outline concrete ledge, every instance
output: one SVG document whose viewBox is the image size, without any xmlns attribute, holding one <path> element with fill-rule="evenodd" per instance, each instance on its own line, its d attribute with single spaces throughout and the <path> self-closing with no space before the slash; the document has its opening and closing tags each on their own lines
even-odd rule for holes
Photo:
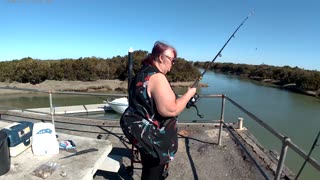
<svg viewBox="0 0 320 180">
<path fill-rule="evenodd" d="M 98 170 L 106 171 L 111 172 L 117 173 L 119 171 L 120 167 L 120 163 L 117 161 L 109 157 L 107 157 L 98 168 Z"/>
<path fill-rule="evenodd" d="M 11 158 L 11 167 L 9 172 L 4 175 L 0 176 L 0 180 L 31 179 L 29 180 L 37 179 L 41 179 L 31 173 L 38 167 L 49 162 L 53 162 L 58 164 L 59 168 L 47 178 L 53 180 L 64 179 L 62 180 L 75 179 L 92 180 L 94 175 L 99 168 L 105 166 L 110 168 L 107 170 L 113 171 L 117 171 L 120 166 L 118 162 L 108 157 L 106 160 L 106 158 L 112 149 L 112 145 L 110 141 L 106 140 L 100 140 L 91 138 L 72 135 L 60 133 L 56 133 L 58 134 L 58 141 L 69 140 L 73 140 L 77 146 L 77 149 L 80 154 L 76 155 L 66 151 L 60 151 L 59 154 L 54 155 L 36 156 L 32 152 L 31 148 L 29 148 L 18 156 Z M 90 148 L 94 148 L 98 150 L 86 153 L 81 153 L 81 151 L 85 151 Z M 0 127 L 8 125 L 8 123 L 2 122 L 0 120 Z"/>
</svg>

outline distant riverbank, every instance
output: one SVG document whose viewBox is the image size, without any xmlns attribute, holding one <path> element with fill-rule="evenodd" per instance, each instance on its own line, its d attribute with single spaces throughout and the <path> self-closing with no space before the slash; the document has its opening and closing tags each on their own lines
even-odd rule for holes
<svg viewBox="0 0 320 180">
<path fill-rule="evenodd" d="M 239 77 L 245 79 L 247 79 L 265 84 L 272 87 L 283 89 L 293 92 L 306 95 L 315 97 L 319 98 L 320 96 L 320 89 L 317 91 L 312 91 L 300 89 L 296 84 L 297 83 L 281 84 L 283 83 L 279 80 L 263 78 L 259 76 L 250 76 L 247 74 L 238 74 L 230 72 L 223 72 L 219 70 L 213 70 L 213 72 L 226 75 L 229 76 Z"/>
<path fill-rule="evenodd" d="M 280 82 L 276 80 L 272 79 L 264 79 L 260 77 L 254 77 L 250 76 L 252 77 L 243 76 L 239 75 L 243 78 L 252 80 L 264 83 L 277 88 L 283 89 L 297 93 L 306 95 L 310 96 L 319 97 L 319 93 L 318 93 L 315 91 L 307 91 L 299 89 L 295 83 L 291 83 L 283 85 L 279 84 Z M 240 76 L 238 75 L 236 75 L 228 73 L 223 73 L 221 74 L 225 74 L 234 76 Z M 217 72 L 220 73 L 222 72 Z"/>
<path fill-rule="evenodd" d="M 79 81 L 63 81 L 47 80 L 39 84 L 22 83 L 14 82 L 10 83 L 6 82 L 0 82 L 0 87 L 20 88 L 29 89 L 33 89 L 45 91 L 69 91 L 82 92 L 111 91 L 115 91 L 119 92 L 126 93 L 127 89 L 127 81 L 113 80 L 108 80 L 86 81 L 87 82 Z M 28 93 L 28 91 L 19 91 L 7 89 L 0 89 L 0 94 L 10 94 L 23 93 Z M 175 82 L 170 84 L 174 87 L 186 87 L 190 86 L 194 83 L 192 82 Z M 207 84 L 199 83 L 200 87 L 207 87 Z"/>
<path fill-rule="evenodd" d="M 288 90 L 294 92 L 307 95 L 310 96 L 318 97 L 320 95 L 315 91 L 307 91 L 299 89 L 295 83 L 291 83 L 283 85 L 278 85 L 279 81 L 271 79 L 266 79 L 254 77 L 248 77 L 249 79 L 262 82 L 268 84 L 269 84 L 275 87 Z"/>
</svg>

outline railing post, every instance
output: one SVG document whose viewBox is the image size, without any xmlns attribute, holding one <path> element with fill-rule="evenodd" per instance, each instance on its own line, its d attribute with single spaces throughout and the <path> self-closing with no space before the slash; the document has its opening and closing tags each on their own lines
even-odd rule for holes
<svg viewBox="0 0 320 180">
<path fill-rule="evenodd" d="M 50 107 L 50 112 L 53 126 L 55 127 L 54 118 L 53 104 L 52 101 L 52 93 L 53 92 L 49 91 L 49 95 Z"/>
<path fill-rule="evenodd" d="M 287 152 L 288 147 L 288 143 L 290 140 L 290 138 L 286 137 L 284 137 L 282 143 L 282 147 L 280 156 L 277 167 L 276 174 L 274 179 L 277 180 L 279 180 L 281 175 L 281 174 L 284 164 Z"/>
<path fill-rule="evenodd" d="M 218 143 L 219 147 L 221 145 L 221 141 L 222 129 L 224 120 L 224 116 L 225 102 L 225 96 L 223 93 L 222 98 L 221 113 L 220 122 L 219 135 L 218 139 Z"/>
</svg>

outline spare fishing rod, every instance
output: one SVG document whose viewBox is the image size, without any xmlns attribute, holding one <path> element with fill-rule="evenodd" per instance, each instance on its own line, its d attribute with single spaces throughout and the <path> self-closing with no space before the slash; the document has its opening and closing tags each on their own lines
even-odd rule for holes
<svg viewBox="0 0 320 180">
<path fill-rule="evenodd" d="M 236 33 L 245 22 L 253 13 L 253 11 L 248 14 L 248 15 L 241 23 L 237 28 L 232 34 L 223 46 L 216 55 L 211 62 L 212 63 L 207 64 L 206 68 L 204 70 L 199 78 L 195 80 L 195 81 L 191 87 L 191 88 L 198 87 L 199 83 L 202 79 L 204 75 L 205 75 L 207 71 L 211 66 L 217 58 L 222 56 L 221 53 L 226 46 L 233 37 L 235 37 L 235 35 Z M 194 107 L 196 108 L 197 114 L 200 118 L 203 118 L 203 115 L 199 114 L 198 110 L 195 104 L 198 100 L 199 99 L 199 95 L 197 94 L 195 94 L 189 101 L 187 105 L 187 108 Z"/>
<path fill-rule="evenodd" d="M 317 142 L 320 136 L 320 131 L 319 131 L 317 136 L 316 137 L 312 146 L 307 156 L 307 157 L 304 162 L 295 178 L 295 180 L 297 180 L 305 166 L 310 157 L 313 150 L 314 150 L 315 146 L 317 146 Z"/>
</svg>

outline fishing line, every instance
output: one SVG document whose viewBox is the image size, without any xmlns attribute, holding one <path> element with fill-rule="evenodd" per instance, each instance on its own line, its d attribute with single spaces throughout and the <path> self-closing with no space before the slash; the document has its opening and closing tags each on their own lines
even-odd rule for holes
<svg viewBox="0 0 320 180">
<path fill-rule="evenodd" d="M 235 34 L 249 17 L 254 14 L 254 10 L 252 10 L 248 15 L 241 23 L 237 28 L 232 34 L 223 46 L 219 51 L 211 62 L 212 63 L 207 64 L 206 68 L 204 70 L 198 79 L 197 78 L 191 87 L 191 88 L 195 88 L 198 87 L 200 81 L 203 77 L 207 71 L 212 65 L 217 58 L 222 56 L 221 53 L 226 46 L 229 42 L 234 36 Z M 197 115 L 198 116 L 201 118 L 205 117 L 201 114 L 200 114 L 198 109 L 196 105 L 195 105 L 199 98 L 199 95 L 196 93 L 189 101 L 186 106 L 187 108 L 194 107 L 196 109 Z"/>
<path fill-rule="evenodd" d="M 194 87 L 198 87 L 199 82 L 205 74 L 209 68 L 210 67 L 211 67 L 214 62 L 217 58 L 222 56 L 222 54 L 221 53 L 226 46 L 229 42 L 234 36 L 236 33 L 248 18 L 254 14 L 254 10 L 252 10 L 248 15 L 241 23 L 229 38 L 220 50 L 216 55 L 214 58 L 206 67 L 199 78 L 195 80 L 195 81 L 191 87 L 194 88 Z"/>
</svg>

